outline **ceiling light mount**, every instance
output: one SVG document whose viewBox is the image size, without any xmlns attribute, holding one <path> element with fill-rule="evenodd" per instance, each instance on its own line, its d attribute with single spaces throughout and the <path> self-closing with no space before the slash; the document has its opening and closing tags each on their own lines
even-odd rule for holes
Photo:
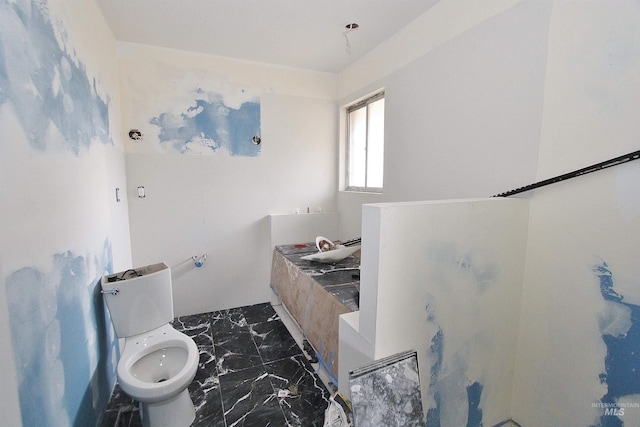
<svg viewBox="0 0 640 427">
<path fill-rule="evenodd" d="M 358 29 L 360 25 L 354 22 L 350 23 L 345 26 L 345 31 L 342 33 L 345 38 L 346 43 L 346 47 L 347 53 L 351 54 L 351 46 L 348 34 L 349 33 Z"/>
</svg>

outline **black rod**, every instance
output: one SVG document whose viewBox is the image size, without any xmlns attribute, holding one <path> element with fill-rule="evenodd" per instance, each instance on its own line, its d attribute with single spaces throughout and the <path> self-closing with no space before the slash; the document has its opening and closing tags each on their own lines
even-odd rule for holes
<svg viewBox="0 0 640 427">
<path fill-rule="evenodd" d="M 640 158 L 640 150 L 621 156 L 602 162 L 571 172 L 518 188 L 492 196 L 493 197 L 506 197 L 531 190 L 562 181 L 614 166 L 638 159 Z"/>
</svg>

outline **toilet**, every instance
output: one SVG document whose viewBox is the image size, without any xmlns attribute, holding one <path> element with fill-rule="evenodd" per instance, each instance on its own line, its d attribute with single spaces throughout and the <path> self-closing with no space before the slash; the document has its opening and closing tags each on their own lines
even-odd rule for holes
<svg viewBox="0 0 640 427">
<path fill-rule="evenodd" d="M 189 427 L 195 419 L 195 409 L 187 389 L 194 378 L 198 367 L 199 353 L 195 342 L 188 336 L 174 329 L 169 322 L 174 318 L 171 275 L 171 270 L 164 262 L 101 277 L 101 287 L 117 336 L 124 339 L 124 348 L 117 366 L 118 383 L 123 391 L 140 403 L 141 416 L 144 427 Z"/>
</svg>

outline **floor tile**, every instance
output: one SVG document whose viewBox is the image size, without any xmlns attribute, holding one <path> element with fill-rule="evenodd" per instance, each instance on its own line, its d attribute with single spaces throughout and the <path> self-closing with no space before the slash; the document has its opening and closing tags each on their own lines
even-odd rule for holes
<svg viewBox="0 0 640 427">
<path fill-rule="evenodd" d="M 232 309 L 217 311 L 210 313 L 210 320 L 212 328 L 212 331 L 217 331 L 222 330 L 226 331 L 246 327 L 247 323 L 241 308 L 237 307 Z"/>
<path fill-rule="evenodd" d="M 274 321 L 263 322 L 250 324 L 249 329 L 253 337 L 254 342 L 261 357 L 263 362 L 265 363 L 301 354 L 302 352 L 300 348 L 285 326 L 283 322 L 278 319 Z"/>
<path fill-rule="evenodd" d="M 210 321 L 210 314 L 198 314 L 196 315 L 184 316 L 176 318 L 172 323 L 174 328 L 192 338 L 198 347 L 209 347 L 213 345 Z"/>
<path fill-rule="evenodd" d="M 198 370 L 194 379 L 189 388 L 189 393 L 193 402 L 196 412 L 196 419 L 193 426 L 201 425 L 218 426 L 224 427 L 224 422 L 219 380 L 217 372 L 215 355 L 212 348 L 199 348 L 200 358 Z"/>
<path fill-rule="evenodd" d="M 282 426 L 286 425 L 285 417 L 280 407 L 268 374 L 263 366 L 255 366 L 241 371 L 233 372 L 220 376 L 220 382 L 224 415 L 228 426 L 234 425 L 243 426 Z"/>
<path fill-rule="evenodd" d="M 241 310 L 248 324 L 273 321 L 279 319 L 279 317 L 274 309 L 270 303 L 263 303 L 250 306 L 241 307 Z"/>
<path fill-rule="evenodd" d="M 324 412 L 329 403 L 329 394 L 320 379 L 315 374 L 313 369 L 304 356 L 299 355 L 264 364 L 276 393 L 280 396 L 279 401 L 289 425 L 303 427 L 312 426 L 322 426 L 324 422 Z"/>
<path fill-rule="evenodd" d="M 248 328 L 242 329 L 237 329 L 231 332 L 214 332 L 214 347 L 217 364 L 218 374 L 223 375 L 261 365 L 262 361 Z"/>
<path fill-rule="evenodd" d="M 199 366 L 194 379 L 188 389 L 196 410 L 196 418 L 191 427 L 322 426 L 329 395 L 288 329 L 280 316 L 270 303 L 265 303 L 207 313 L 176 318 L 172 323 L 174 328 L 192 337 L 198 346 L 199 354 Z M 116 385 L 111 400 L 103 418 L 102 427 L 141 427 L 138 404 Z M 288 395 L 282 394 L 278 396 L 280 390 L 290 390 Z"/>
</svg>

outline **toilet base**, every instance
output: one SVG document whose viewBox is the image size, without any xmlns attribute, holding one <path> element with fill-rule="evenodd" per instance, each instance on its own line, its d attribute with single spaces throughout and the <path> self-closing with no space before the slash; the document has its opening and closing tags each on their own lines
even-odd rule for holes
<svg viewBox="0 0 640 427">
<path fill-rule="evenodd" d="M 142 422 L 144 427 L 187 427 L 191 425 L 195 418 L 195 409 L 187 388 L 175 397 L 166 401 L 155 403 L 140 403 L 140 411 Z"/>
</svg>

